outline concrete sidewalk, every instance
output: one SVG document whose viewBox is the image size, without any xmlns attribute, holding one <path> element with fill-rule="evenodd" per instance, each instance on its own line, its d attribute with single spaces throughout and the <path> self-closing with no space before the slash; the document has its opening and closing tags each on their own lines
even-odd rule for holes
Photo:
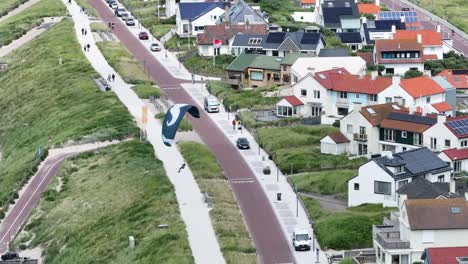
<svg viewBox="0 0 468 264">
<path fill-rule="evenodd" d="M 2 22 L 12 17 L 26 9 L 30 7 L 36 3 L 40 1 L 41 0 L 30 0 L 20 5 L 16 8 L 12 10 L 8 13 L 0 18 L 0 22 Z"/>
<path fill-rule="evenodd" d="M 225 263 L 209 215 L 209 209 L 202 199 L 202 195 L 196 183 L 190 168 L 187 167 L 178 174 L 179 166 L 184 162 L 183 158 L 176 147 L 166 147 L 161 140 L 161 124 L 152 115 L 148 115 L 148 122 L 145 129 L 148 136 L 148 140 L 153 146 L 156 156 L 163 162 L 166 173 L 174 186 L 177 199 L 182 218 L 185 224 L 191 249 L 196 263 Z M 96 45 L 91 33 L 84 37 L 81 33 L 81 29 L 84 28 L 91 32 L 89 25 L 89 20 L 85 13 L 81 13 L 78 5 L 74 2 L 70 5 L 66 3 L 69 0 L 63 0 L 75 23 L 75 32 L 81 47 L 90 43 L 90 51 L 84 53 L 87 58 L 96 71 L 102 76 L 107 76 L 112 73 L 116 74 L 115 82 L 111 83 L 112 89 L 136 120 L 141 124 L 142 114 L 142 108 L 144 104 L 133 91 L 130 85 L 126 84 L 108 63 Z"/>
</svg>

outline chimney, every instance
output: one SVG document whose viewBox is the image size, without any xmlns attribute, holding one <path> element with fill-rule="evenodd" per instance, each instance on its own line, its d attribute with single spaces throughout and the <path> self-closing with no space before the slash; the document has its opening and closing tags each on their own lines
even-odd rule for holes
<svg viewBox="0 0 468 264">
<path fill-rule="evenodd" d="M 245 21 L 245 29 L 249 29 L 250 27 L 250 23 L 248 19 Z"/>
<path fill-rule="evenodd" d="M 380 6 L 380 0 L 375 0 L 375 4 L 376 6 Z"/>
<path fill-rule="evenodd" d="M 372 71 L 371 74 L 371 79 L 374 80 L 378 77 L 378 71 L 376 70 L 374 71 Z"/>
<path fill-rule="evenodd" d="M 420 45 L 422 42 L 422 36 L 419 32 L 417 35 L 417 41 Z"/>
<path fill-rule="evenodd" d="M 227 4 L 225 7 L 225 15 L 224 13 L 225 21 L 225 27 L 228 28 L 230 27 L 230 8 Z"/>
<path fill-rule="evenodd" d="M 359 102 L 353 102 L 353 111 L 356 111 L 357 112 L 361 110 L 362 106 L 363 105 Z"/>
<path fill-rule="evenodd" d="M 362 19 L 362 24 L 367 24 L 367 19 L 364 15 L 361 19 Z"/>
<path fill-rule="evenodd" d="M 400 78 L 401 80 L 400 76 L 392 76 L 392 84 L 398 84 L 399 86 L 400 82 Z"/>
<path fill-rule="evenodd" d="M 394 158 L 393 157 L 393 155 L 391 151 L 382 151 L 381 153 L 382 157 L 386 157 L 390 159 Z"/>
<path fill-rule="evenodd" d="M 405 23 L 405 16 L 402 15 L 400 18 L 401 23 Z"/>
<path fill-rule="evenodd" d="M 391 27 L 391 31 L 394 35 L 396 32 L 396 27 L 397 26 L 393 25 Z"/>
<path fill-rule="evenodd" d="M 289 32 L 289 28 L 287 28 L 286 31 Z"/>
<path fill-rule="evenodd" d="M 445 123 L 447 118 L 445 114 L 438 114 L 437 119 L 437 123 Z"/>
<path fill-rule="evenodd" d="M 441 26 L 439 25 L 436 26 L 436 30 L 439 34 L 441 31 Z"/>
</svg>

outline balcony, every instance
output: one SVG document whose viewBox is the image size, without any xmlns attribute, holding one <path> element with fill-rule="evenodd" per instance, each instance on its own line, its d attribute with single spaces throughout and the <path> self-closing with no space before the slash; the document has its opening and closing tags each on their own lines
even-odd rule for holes
<svg viewBox="0 0 468 264">
<path fill-rule="evenodd" d="M 400 239 L 400 234 L 398 226 L 392 225 L 373 225 L 373 235 L 374 241 L 383 247 L 383 249 L 409 249 L 410 245 L 409 241 L 405 241 Z"/>
<path fill-rule="evenodd" d="M 354 140 L 357 141 L 367 141 L 367 134 L 355 133 L 353 135 Z"/>
</svg>

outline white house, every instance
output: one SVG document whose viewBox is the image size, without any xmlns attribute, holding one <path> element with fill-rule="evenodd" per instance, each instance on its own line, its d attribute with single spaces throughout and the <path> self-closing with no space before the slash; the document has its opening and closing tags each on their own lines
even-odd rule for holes
<svg viewBox="0 0 468 264">
<path fill-rule="evenodd" d="M 316 0 L 299 0 L 299 5 L 303 8 L 314 8 L 316 4 Z"/>
<path fill-rule="evenodd" d="M 452 118 L 448 118 L 444 115 L 438 115 L 437 119 L 437 123 L 435 124 L 424 133 L 424 145 L 428 147 L 434 151 L 442 151 L 447 149 L 456 148 L 468 148 L 468 130 L 465 128 L 468 128 L 468 116 L 463 116 Z"/>
<path fill-rule="evenodd" d="M 179 3 L 176 14 L 176 32 L 179 37 L 184 37 L 195 36 L 199 34 L 204 32 L 205 27 L 209 25 L 215 25 L 221 16 L 225 13 L 225 9 L 228 9 L 229 5 L 229 2 L 189 2 L 185 3 Z"/>
<path fill-rule="evenodd" d="M 308 12 L 296 11 L 291 15 L 294 20 L 294 21 L 299 22 L 314 23 L 318 22 L 316 20 L 316 12 Z"/>
<path fill-rule="evenodd" d="M 405 200 L 399 208 L 399 213 L 392 215 L 392 219 L 386 219 L 384 225 L 375 225 L 373 228 L 373 242 L 376 252 L 377 264 L 407 264 L 416 262 L 421 260 L 422 255 L 426 248 L 453 247 L 467 246 L 468 228 L 468 201 L 464 198 L 440 199 L 413 199 Z M 433 263 L 448 263 L 446 262 L 430 262 Z"/>
<path fill-rule="evenodd" d="M 335 155 L 346 154 L 348 147 L 350 141 L 340 132 L 339 131 L 330 134 L 326 136 L 320 140 L 321 152 L 321 153 L 326 154 L 331 154 Z"/>
<path fill-rule="evenodd" d="M 452 189 L 456 192 L 461 194 L 462 193 L 468 192 L 467 178 L 468 168 L 468 148 L 455 148 L 451 149 L 447 149 L 443 151 L 438 154 L 439 158 L 449 163 L 452 169 L 454 174 L 453 179 L 454 179 Z"/>
<path fill-rule="evenodd" d="M 381 157 L 375 158 L 361 166 L 358 171 L 358 175 L 348 181 L 348 206 L 356 206 L 367 203 L 372 203 L 376 204 L 381 203 L 385 206 L 394 207 L 398 205 L 396 190 L 411 181 L 416 177 L 423 177 L 431 182 L 451 182 L 451 169 L 449 165 L 436 156 L 433 152 L 426 148 L 420 148 L 394 154 L 390 152 L 383 152 Z"/>
<path fill-rule="evenodd" d="M 423 49 L 423 55 L 435 55 L 437 59 L 443 59 L 443 45 L 442 36 L 440 32 L 440 25 L 438 25 L 436 30 L 398 30 L 394 33 L 392 38 L 396 40 L 415 40 L 422 45 Z"/>
<path fill-rule="evenodd" d="M 287 96 L 282 99 L 276 104 L 276 108 L 277 116 L 284 117 L 289 117 L 296 116 L 300 113 L 302 112 L 302 108 L 304 107 L 304 103 L 295 96 L 294 95 L 292 96 Z"/>
<path fill-rule="evenodd" d="M 206 0 L 165 0 L 164 9 L 165 7 L 165 14 L 167 18 L 171 17 L 175 15 L 176 15 L 178 6 L 179 3 L 196 2 L 206 2 Z M 161 1 L 160 1 L 161 3 L 163 2 Z"/>
</svg>

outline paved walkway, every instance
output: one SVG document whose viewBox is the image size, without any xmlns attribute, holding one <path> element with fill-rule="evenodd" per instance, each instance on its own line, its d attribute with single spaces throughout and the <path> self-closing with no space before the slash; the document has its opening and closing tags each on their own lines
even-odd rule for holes
<svg viewBox="0 0 468 264">
<path fill-rule="evenodd" d="M 313 193 L 301 192 L 300 193 L 301 195 L 315 199 L 319 201 L 321 207 L 326 210 L 334 212 L 341 212 L 346 211 L 347 207 L 347 205 L 346 201 L 335 198 L 333 195 L 322 195 Z"/>
<path fill-rule="evenodd" d="M 26 2 L 19 6 L 15 9 L 11 11 L 4 16 L 0 17 L 0 23 L 6 20 L 11 17 L 12 17 L 26 9 L 38 2 L 41 0 L 28 0 L 30 1 Z"/>
<path fill-rule="evenodd" d="M 0 57 L 3 57 L 7 55 L 17 49 L 21 47 L 46 31 L 51 27 L 62 20 L 63 17 L 51 17 L 49 18 L 44 18 L 44 21 L 40 26 L 36 27 L 29 31 L 24 35 L 17 39 L 13 41 L 9 44 L 5 46 L 0 47 Z"/>
<path fill-rule="evenodd" d="M 19 193 L 19 197 L 13 206 L 10 207 L 0 225 L 0 255 L 7 251 L 9 242 L 14 239 L 21 228 L 27 221 L 31 213 L 40 201 L 41 194 L 46 190 L 49 183 L 53 176 L 57 174 L 63 162 L 69 157 L 74 156 L 82 152 L 90 151 L 112 144 L 118 143 L 120 141 L 114 141 L 110 142 L 105 142 L 73 146 L 60 149 L 51 149 L 47 157 L 40 165 L 36 173 L 22 189 Z"/>
<path fill-rule="evenodd" d="M 171 181 L 174 187 L 182 218 L 186 226 L 190 246 L 196 263 L 226 263 L 222 254 L 209 217 L 209 209 L 206 204 L 202 202 L 202 196 L 199 188 L 195 181 L 191 170 L 187 167 L 179 173 L 177 172 L 180 166 L 184 162 L 183 158 L 176 147 L 166 147 L 161 140 L 161 124 L 151 115 L 149 115 L 146 130 L 148 137 L 148 141 L 152 144 L 158 158 L 163 162 L 167 176 Z M 75 23 L 75 29 L 76 35 L 81 46 L 88 44 L 91 46 L 90 51 L 84 54 L 96 71 L 103 77 L 115 72 L 107 62 L 97 47 L 91 33 L 84 37 L 81 33 L 81 29 L 86 28 L 90 33 L 89 20 L 85 14 L 81 13 L 78 5 L 73 1 L 73 5 L 66 4 L 69 12 L 72 16 Z M 112 88 L 115 93 L 136 120 L 140 123 L 142 116 L 142 108 L 144 104 L 133 91 L 130 85 L 126 84 L 117 73 L 115 81 L 111 83 Z"/>
</svg>

